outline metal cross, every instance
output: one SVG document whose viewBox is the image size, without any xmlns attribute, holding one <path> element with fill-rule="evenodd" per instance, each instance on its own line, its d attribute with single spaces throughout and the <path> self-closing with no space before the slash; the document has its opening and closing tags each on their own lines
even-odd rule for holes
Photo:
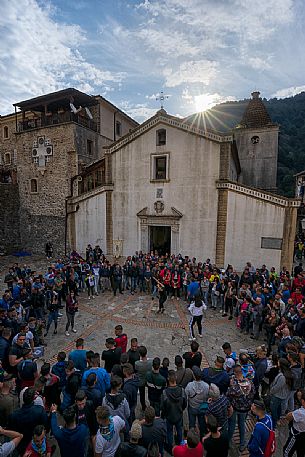
<svg viewBox="0 0 305 457">
<path fill-rule="evenodd" d="M 164 93 L 162 90 L 157 98 L 156 96 L 156 100 L 159 101 L 160 101 L 161 109 L 165 108 L 164 107 L 164 100 L 168 99 L 169 97 L 168 95 L 164 95 Z"/>
</svg>

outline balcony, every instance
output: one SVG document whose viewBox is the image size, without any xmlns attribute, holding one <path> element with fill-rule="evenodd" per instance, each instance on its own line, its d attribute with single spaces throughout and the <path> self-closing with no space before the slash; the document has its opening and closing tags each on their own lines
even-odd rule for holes
<svg viewBox="0 0 305 457">
<path fill-rule="evenodd" d="M 39 117 L 18 122 L 18 133 L 34 129 L 51 126 L 58 125 L 70 122 L 74 122 L 84 127 L 97 132 L 97 124 L 92 120 L 83 116 L 67 111 L 61 113 L 52 113 L 48 116 L 49 115 L 43 115 Z"/>
</svg>

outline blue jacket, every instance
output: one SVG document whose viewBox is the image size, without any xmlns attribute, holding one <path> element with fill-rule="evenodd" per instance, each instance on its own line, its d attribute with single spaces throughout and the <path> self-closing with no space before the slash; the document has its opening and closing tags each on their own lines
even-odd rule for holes
<svg viewBox="0 0 305 457">
<path fill-rule="evenodd" d="M 96 374 L 97 380 L 95 386 L 101 392 L 101 396 L 104 397 L 106 392 L 110 389 L 110 376 L 104 368 L 99 367 L 97 368 L 92 368 L 88 369 L 83 373 L 82 384 L 83 387 L 87 387 L 86 382 L 87 377 L 90 373 L 94 373 Z"/>
<path fill-rule="evenodd" d="M 249 443 L 248 442 L 249 457 L 262 457 L 264 453 L 267 443 L 269 436 L 269 432 L 268 428 L 271 429 L 273 428 L 272 420 L 269 415 L 265 415 L 265 417 L 259 420 L 256 424 L 252 433 Z"/>
<path fill-rule="evenodd" d="M 60 428 L 57 423 L 57 417 L 56 413 L 51 413 L 51 426 L 52 432 L 58 443 L 60 450 L 61 457 L 85 457 L 85 453 L 87 449 L 88 442 L 89 432 L 88 428 L 83 424 L 78 425 L 73 429 L 64 428 Z"/>
<path fill-rule="evenodd" d="M 191 282 L 187 287 L 188 296 L 193 297 L 197 295 L 198 295 L 199 291 L 199 283 L 197 281 L 193 281 L 195 282 Z"/>
</svg>

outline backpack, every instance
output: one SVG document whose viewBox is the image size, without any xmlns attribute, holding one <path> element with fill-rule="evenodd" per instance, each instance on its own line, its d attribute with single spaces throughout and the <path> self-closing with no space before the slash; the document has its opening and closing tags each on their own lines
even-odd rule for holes
<svg viewBox="0 0 305 457">
<path fill-rule="evenodd" d="M 276 441 L 275 434 L 274 430 L 270 429 L 267 425 L 262 422 L 259 423 L 269 430 L 269 435 L 264 452 L 260 447 L 260 450 L 262 453 L 264 457 L 270 457 L 275 453 L 276 449 Z"/>
</svg>

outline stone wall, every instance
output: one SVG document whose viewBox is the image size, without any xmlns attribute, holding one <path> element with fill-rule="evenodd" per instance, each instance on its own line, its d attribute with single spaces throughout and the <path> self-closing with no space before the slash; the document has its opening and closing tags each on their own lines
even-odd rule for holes
<svg viewBox="0 0 305 457">
<path fill-rule="evenodd" d="M 20 248 L 19 214 L 19 204 L 20 206 L 19 197 L 18 186 L 11 184 L 0 184 L 0 253 L 9 254 Z"/>
</svg>

